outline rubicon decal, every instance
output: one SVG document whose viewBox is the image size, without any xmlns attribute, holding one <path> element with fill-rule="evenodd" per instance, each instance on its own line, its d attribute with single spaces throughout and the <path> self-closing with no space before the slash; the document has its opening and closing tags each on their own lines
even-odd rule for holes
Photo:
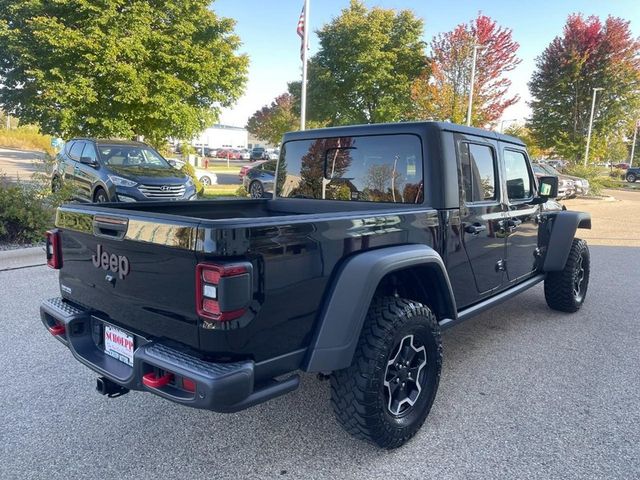
<svg viewBox="0 0 640 480">
<path fill-rule="evenodd" d="M 106 271 L 110 271 L 116 274 L 118 274 L 120 279 L 124 279 L 130 272 L 130 264 L 128 259 L 126 256 L 111 254 L 104 250 L 102 246 L 98 243 L 96 252 L 92 257 L 93 265 L 97 268 L 101 268 Z"/>
</svg>

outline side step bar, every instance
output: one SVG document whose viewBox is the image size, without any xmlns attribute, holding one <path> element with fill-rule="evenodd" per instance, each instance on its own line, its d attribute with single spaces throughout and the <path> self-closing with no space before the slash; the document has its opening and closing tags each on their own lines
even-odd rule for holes
<svg viewBox="0 0 640 480">
<path fill-rule="evenodd" d="M 495 306 L 532 287 L 541 282 L 545 279 L 545 274 L 539 274 L 515 286 L 496 295 L 463 310 L 459 311 L 456 319 L 445 319 L 440 322 L 440 326 L 441 330 L 445 330 L 485 311 Z"/>
</svg>

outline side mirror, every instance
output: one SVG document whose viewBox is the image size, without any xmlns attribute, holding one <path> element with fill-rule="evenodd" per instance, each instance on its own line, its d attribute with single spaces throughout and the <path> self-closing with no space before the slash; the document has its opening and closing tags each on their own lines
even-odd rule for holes
<svg viewBox="0 0 640 480">
<path fill-rule="evenodd" d="M 168 162 L 171 166 L 175 168 L 177 164 L 176 164 L 175 160 L 170 159 L 169 161 L 168 159 Z"/>
<path fill-rule="evenodd" d="M 534 200 L 536 204 L 544 203 L 551 198 L 555 199 L 558 194 L 558 176 L 543 176 L 538 179 L 538 196 Z"/>
<path fill-rule="evenodd" d="M 80 160 L 81 163 L 84 164 L 88 165 L 95 168 L 98 167 L 98 162 L 94 159 L 90 157 L 81 157 Z"/>
</svg>

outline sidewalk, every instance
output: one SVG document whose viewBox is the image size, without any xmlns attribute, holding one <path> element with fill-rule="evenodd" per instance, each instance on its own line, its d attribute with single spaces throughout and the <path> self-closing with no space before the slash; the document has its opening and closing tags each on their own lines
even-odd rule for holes
<svg viewBox="0 0 640 480">
<path fill-rule="evenodd" d="M 36 246 L 38 247 L 20 248 L 12 250 L 0 251 L 0 272 L 15 269 L 28 267 L 46 265 L 46 260 L 44 246 Z"/>
</svg>

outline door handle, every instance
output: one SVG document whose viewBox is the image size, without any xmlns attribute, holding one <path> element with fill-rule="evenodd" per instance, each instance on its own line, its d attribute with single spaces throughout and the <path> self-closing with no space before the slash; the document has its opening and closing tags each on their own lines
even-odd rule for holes
<svg viewBox="0 0 640 480">
<path fill-rule="evenodd" d="M 478 224 L 480 223 L 476 223 L 468 225 L 465 228 L 465 232 L 473 235 L 477 235 L 487 229 L 486 225 Z"/>
</svg>

